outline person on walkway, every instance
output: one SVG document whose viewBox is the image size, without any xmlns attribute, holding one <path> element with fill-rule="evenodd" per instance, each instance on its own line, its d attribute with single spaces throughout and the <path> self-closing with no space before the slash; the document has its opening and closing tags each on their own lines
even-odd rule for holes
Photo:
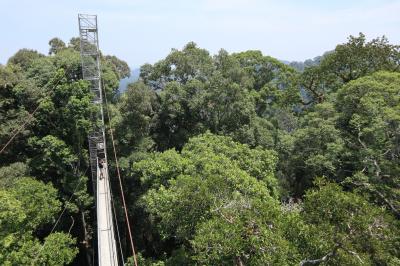
<svg viewBox="0 0 400 266">
<path fill-rule="evenodd" d="M 103 174 L 104 166 L 105 162 L 104 159 L 100 159 L 99 161 L 98 159 L 98 165 L 100 172 L 100 180 L 104 178 L 104 172 Z"/>
</svg>

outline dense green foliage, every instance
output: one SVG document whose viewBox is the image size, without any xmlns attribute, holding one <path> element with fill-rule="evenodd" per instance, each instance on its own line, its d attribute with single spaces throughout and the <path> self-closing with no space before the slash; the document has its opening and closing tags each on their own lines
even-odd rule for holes
<svg viewBox="0 0 400 266">
<path fill-rule="evenodd" d="M 189 43 L 181 50 L 173 49 L 167 57 L 154 64 L 146 64 L 141 67 L 140 79 L 119 96 L 118 80 L 128 76 L 130 71 L 126 63 L 114 56 L 102 56 L 102 74 L 112 119 L 108 121 L 114 129 L 127 203 L 140 265 L 399 265 L 400 258 L 400 49 L 383 37 L 368 42 L 361 34 L 311 62 L 293 65 L 296 69 L 258 51 L 248 51 L 230 54 L 223 49 L 213 56 L 193 43 Z M 50 41 L 49 57 L 25 48 L 19 51 L 0 70 L 0 141 L 3 146 L 29 114 L 38 107 L 33 119 L 0 156 L 0 265 L 29 265 L 34 258 L 41 265 L 90 264 L 93 250 L 92 241 L 94 212 L 91 182 L 88 176 L 88 156 L 86 135 L 92 126 L 90 116 L 96 109 L 91 103 L 91 94 L 87 83 L 82 81 L 78 38 L 72 38 L 68 44 L 55 37 Z M 122 210 L 116 207 L 124 254 L 131 256 Z M 52 225 L 64 207 L 65 211 L 59 225 L 52 231 Z M 114 168 L 111 162 L 110 173 L 114 181 Z M 119 207 L 118 192 L 113 194 Z M 133 265 L 132 256 L 126 264 Z"/>
<path fill-rule="evenodd" d="M 60 232 L 52 233 L 45 238 L 43 243 L 40 243 L 33 233 L 44 225 L 53 221 L 53 217 L 60 211 L 61 203 L 57 198 L 57 191 L 54 187 L 42 183 L 31 178 L 22 177 L 16 181 L 9 187 L 0 189 L 0 223 L 1 227 L 0 238 L 0 261 L 1 265 L 27 265 L 36 260 L 37 264 L 54 265 L 63 265 L 71 262 L 78 252 L 77 248 L 72 246 L 77 243 L 70 235 Z"/>
<path fill-rule="evenodd" d="M 91 117 L 95 108 L 91 101 L 92 96 L 87 83 L 82 80 L 79 46 L 79 39 L 73 38 L 67 47 L 61 39 L 55 38 L 50 41 L 50 56 L 45 56 L 32 50 L 22 49 L 9 59 L 7 65 L 0 67 L 0 139 L 2 147 L 14 134 L 22 124 L 28 120 L 27 126 L 13 140 L 0 156 L 1 231 L 0 265 L 63 265 L 72 262 L 90 264 L 92 251 L 93 199 L 88 173 L 87 134 L 92 126 Z M 110 60 L 104 56 L 102 67 L 105 89 L 109 98 L 114 98 L 117 92 L 119 77 L 126 75 L 126 69 L 119 70 L 115 65 L 126 65 L 126 63 L 114 57 Z M 51 234 L 53 224 L 62 212 L 62 218 Z M 31 121 L 28 114 L 36 111 Z M 31 176 L 27 180 L 24 176 Z"/>
</svg>

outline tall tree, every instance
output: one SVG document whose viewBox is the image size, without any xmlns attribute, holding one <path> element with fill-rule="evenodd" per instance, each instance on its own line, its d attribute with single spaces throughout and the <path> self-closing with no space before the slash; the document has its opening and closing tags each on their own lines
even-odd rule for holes
<svg viewBox="0 0 400 266">
<path fill-rule="evenodd" d="M 60 51 L 66 48 L 66 46 L 64 42 L 60 39 L 58 38 L 54 38 L 49 41 L 50 48 L 49 51 L 49 55 L 57 54 Z"/>
<path fill-rule="evenodd" d="M 364 77 L 350 83 L 338 91 L 338 97 L 337 108 L 340 112 L 340 125 L 343 130 L 348 148 L 351 152 L 352 156 L 353 173 L 356 175 L 348 180 L 354 186 L 364 191 L 368 192 L 375 201 L 384 205 L 400 218 L 400 195 L 398 191 L 400 184 L 399 176 L 400 170 L 400 146 L 399 142 L 400 138 L 400 98 L 399 94 L 400 90 L 400 73 L 379 72 L 370 76 Z"/>
<path fill-rule="evenodd" d="M 338 45 L 335 50 L 325 55 L 319 65 L 306 68 L 302 76 L 302 85 L 308 94 L 309 100 L 316 102 L 324 102 L 329 93 L 337 91 L 342 85 L 350 81 L 370 74 L 379 70 L 396 71 L 400 71 L 400 46 L 390 44 L 386 37 L 377 38 L 367 42 L 364 34 L 360 33 L 358 37 L 350 36 L 347 43 Z"/>
</svg>

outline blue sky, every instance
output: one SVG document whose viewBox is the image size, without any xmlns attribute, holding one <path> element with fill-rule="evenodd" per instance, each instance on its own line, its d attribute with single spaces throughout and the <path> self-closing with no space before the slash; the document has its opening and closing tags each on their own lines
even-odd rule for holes
<svg viewBox="0 0 400 266">
<path fill-rule="evenodd" d="M 345 42 L 349 34 L 356 35 L 360 32 L 365 33 L 369 39 L 379 36 L 386 35 L 392 43 L 400 44 L 400 0 L 322 0 L 318 1 L 304 0 L 204 0 L 104 0 L 0 0 L 0 63 L 5 64 L 8 58 L 21 48 L 28 48 L 47 53 L 49 40 L 56 36 L 67 42 L 72 36 L 78 36 L 77 13 L 97 14 L 99 22 L 100 47 L 105 54 L 115 55 L 128 62 L 131 67 L 137 67 L 147 62 L 154 63 L 167 55 L 171 48 L 182 48 L 187 42 L 192 41 L 214 54 L 221 48 L 234 52 L 252 49 L 260 50 L 265 54 L 281 59 L 302 61 L 314 57 L 334 48 L 336 44 Z"/>
</svg>

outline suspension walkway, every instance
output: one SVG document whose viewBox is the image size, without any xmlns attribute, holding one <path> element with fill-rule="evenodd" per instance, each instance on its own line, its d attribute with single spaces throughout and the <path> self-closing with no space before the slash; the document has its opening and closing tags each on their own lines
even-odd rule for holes
<svg viewBox="0 0 400 266">
<path fill-rule="evenodd" d="M 110 190 L 108 170 L 106 164 L 102 170 L 98 166 L 97 177 L 97 217 L 98 239 L 98 265 L 103 265 L 118 266 L 118 262 L 116 250 L 113 226 L 112 212 L 111 205 L 111 194 Z"/>
</svg>

